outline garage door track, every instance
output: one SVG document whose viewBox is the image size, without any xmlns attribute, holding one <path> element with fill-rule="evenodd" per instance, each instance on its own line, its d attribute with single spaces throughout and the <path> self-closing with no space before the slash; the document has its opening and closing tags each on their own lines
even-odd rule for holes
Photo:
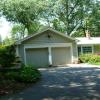
<svg viewBox="0 0 100 100">
<path fill-rule="evenodd" d="M 42 79 L 37 83 L 31 87 L 21 92 L 14 95 L 9 95 L 11 96 L 4 97 L 1 99 L 0 100 L 100 100 L 100 69 L 98 68 L 64 68 L 66 67 L 62 68 L 60 67 L 58 68 L 53 68 L 43 69 L 39 70 L 42 72 Z"/>
</svg>

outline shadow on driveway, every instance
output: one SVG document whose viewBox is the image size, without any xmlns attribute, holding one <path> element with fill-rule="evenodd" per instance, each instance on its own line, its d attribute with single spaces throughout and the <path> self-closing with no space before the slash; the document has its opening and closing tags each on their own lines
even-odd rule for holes
<svg viewBox="0 0 100 100">
<path fill-rule="evenodd" d="M 40 70 L 42 73 L 42 79 L 38 83 L 31 87 L 21 92 L 14 95 L 7 96 L 0 99 L 1 100 L 100 100 L 100 69 L 98 68 L 49 68 L 44 70 Z"/>
</svg>

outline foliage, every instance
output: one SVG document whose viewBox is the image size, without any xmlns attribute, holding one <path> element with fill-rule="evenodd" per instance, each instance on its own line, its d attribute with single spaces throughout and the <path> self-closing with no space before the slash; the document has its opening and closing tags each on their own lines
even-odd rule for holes
<svg viewBox="0 0 100 100">
<path fill-rule="evenodd" d="M 0 0 L 0 10 L 3 16 L 4 15 L 8 21 L 19 23 L 25 26 L 25 27 L 28 31 L 29 34 L 33 33 L 33 31 L 31 27 L 33 26 L 33 24 L 37 23 L 38 19 L 38 16 L 41 10 L 42 10 L 41 6 L 39 6 L 39 0 L 26 0 L 28 1 L 24 0 Z"/>
<path fill-rule="evenodd" d="M 0 79 L 13 80 L 14 81 L 23 82 L 27 83 L 27 82 L 31 83 L 32 82 L 36 82 L 39 78 L 40 80 L 41 75 L 39 71 L 35 68 L 31 66 L 23 66 L 22 68 L 15 71 L 16 70 L 7 71 L 3 72 L 3 70 L 0 74 Z"/>
<path fill-rule="evenodd" d="M 0 44 L 2 44 L 2 38 L 0 34 Z"/>
<path fill-rule="evenodd" d="M 24 38 L 25 34 L 25 26 L 20 24 L 17 24 L 13 26 L 11 31 L 12 35 L 11 33 L 12 38 L 16 41 L 16 40 L 20 40 L 20 39 Z"/>
<path fill-rule="evenodd" d="M 92 64 L 100 62 L 100 56 L 96 55 L 92 55 L 89 61 L 89 63 L 94 63 Z"/>
<path fill-rule="evenodd" d="M 12 38 L 6 37 L 2 42 L 3 45 L 9 45 L 9 46 L 14 44 L 15 42 L 14 38 Z"/>
<path fill-rule="evenodd" d="M 12 67 L 13 66 L 13 62 L 14 62 L 16 58 L 15 52 L 15 48 L 12 44 L 12 46 L 0 46 L 0 66 L 5 67 Z"/>
<path fill-rule="evenodd" d="M 82 54 L 84 55 L 80 55 L 80 60 L 85 63 L 88 63 L 95 64 L 100 62 L 100 55 L 92 54 Z"/>
<path fill-rule="evenodd" d="M 67 35 L 72 35 L 75 33 L 74 37 L 75 36 L 84 36 L 85 30 L 89 30 L 92 36 L 100 36 L 99 34 L 100 28 L 100 20 L 99 22 L 100 14 L 100 10 L 99 12 L 100 6 L 100 1 L 98 0 L 26 0 L 0 0 L 0 11 L 3 16 L 9 21 L 25 26 L 25 30 L 26 28 L 28 30 L 28 34 L 30 34 L 38 31 L 41 26 L 41 24 L 45 26 L 49 26 L 52 27 L 57 30 L 69 34 Z M 18 31 L 19 33 L 19 28 Z"/>
<path fill-rule="evenodd" d="M 15 93 L 20 91 L 21 90 L 26 88 L 30 86 L 35 82 L 39 80 L 37 79 L 40 79 L 41 75 L 39 71 L 36 69 L 29 66 L 25 67 L 27 66 L 24 66 L 20 69 L 14 70 L 10 69 L 5 71 L 5 70 L 3 71 L 2 72 L 0 68 L 0 95 L 6 95 Z"/>
<path fill-rule="evenodd" d="M 75 33 L 70 36 L 74 37 L 83 37 L 87 35 L 82 31 L 84 30 L 81 29 L 79 30 L 75 32 L 73 32 Z"/>
<path fill-rule="evenodd" d="M 24 66 L 26 67 L 22 67 L 21 71 L 19 73 L 18 80 L 22 82 L 33 82 L 37 81 L 40 77 L 41 75 L 39 71 L 35 68 L 34 68 L 31 66 Z"/>
<path fill-rule="evenodd" d="M 92 54 L 81 54 L 80 57 L 79 57 L 82 62 L 87 63 L 88 63 L 92 56 Z"/>
</svg>

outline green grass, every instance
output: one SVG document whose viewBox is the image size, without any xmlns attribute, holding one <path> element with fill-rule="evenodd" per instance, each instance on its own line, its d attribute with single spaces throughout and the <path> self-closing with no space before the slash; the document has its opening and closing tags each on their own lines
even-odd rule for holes
<svg viewBox="0 0 100 100">
<path fill-rule="evenodd" d="M 100 65 L 100 62 L 95 62 L 97 63 L 90 63 L 96 65 Z"/>
</svg>

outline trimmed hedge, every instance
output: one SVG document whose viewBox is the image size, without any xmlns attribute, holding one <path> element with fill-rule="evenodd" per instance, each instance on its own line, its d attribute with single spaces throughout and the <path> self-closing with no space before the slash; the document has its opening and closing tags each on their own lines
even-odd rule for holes
<svg viewBox="0 0 100 100">
<path fill-rule="evenodd" d="M 92 54 L 83 54 L 81 55 L 80 56 L 80 60 L 84 63 L 88 63 L 95 64 L 100 62 L 100 55 Z"/>
</svg>

